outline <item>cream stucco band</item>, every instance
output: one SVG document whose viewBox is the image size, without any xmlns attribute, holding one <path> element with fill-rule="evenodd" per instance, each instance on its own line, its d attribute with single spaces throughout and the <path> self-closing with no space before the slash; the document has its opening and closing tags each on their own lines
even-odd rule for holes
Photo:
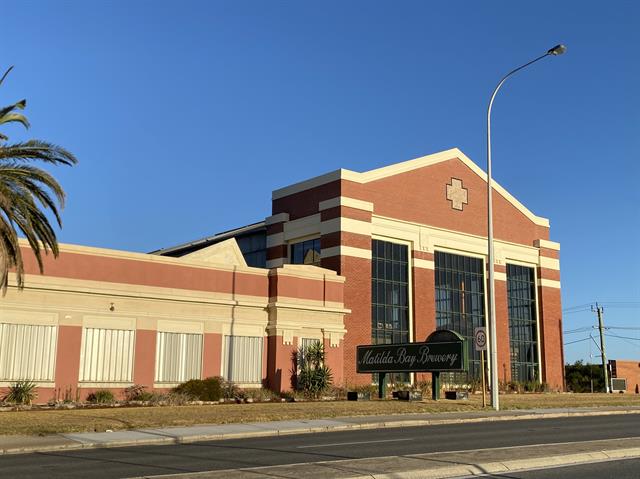
<svg viewBox="0 0 640 479">
<path fill-rule="evenodd" d="M 544 248 L 559 251 L 560 249 L 560 243 L 552 241 L 541 239 L 539 239 L 534 241 L 534 246 L 538 247 L 539 248 Z"/>
<path fill-rule="evenodd" d="M 374 204 L 370 202 L 342 196 L 319 202 L 319 211 L 323 211 L 334 207 L 343 206 L 366 211 L 373 212 L 374 208 Z"/>
</svg>

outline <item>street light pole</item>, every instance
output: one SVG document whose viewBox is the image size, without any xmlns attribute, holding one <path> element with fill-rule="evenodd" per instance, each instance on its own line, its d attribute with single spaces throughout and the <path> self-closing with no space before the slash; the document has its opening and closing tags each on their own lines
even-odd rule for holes
<svg viewBox="0 0 640 479">
<path fill-rule="evenodd" d="M 491 113 L 493 102 L 497 93 L 506 80 L 517 72 L 538 61 L 548 56 L 555 56 L 563 54 L 566 50 L 565 46 L 560 44 L 547 51 L 546 53 L 523 65 L 511 71 L 503 77 L 494 90 L 491 96 L 487 112 L 487 196 L 488 218 L 488 275 L 489 297 L 489 309 L 490 325 L 489 329 L 490 335 L 489 339 L 491 372 L 491 405 L 497 412 L 499 409 L 498 378 L 497 343 L 496 325 L 495 302 L 494 253 L 493 228 L 492 185 L 491 140 Z"/>
</svg>

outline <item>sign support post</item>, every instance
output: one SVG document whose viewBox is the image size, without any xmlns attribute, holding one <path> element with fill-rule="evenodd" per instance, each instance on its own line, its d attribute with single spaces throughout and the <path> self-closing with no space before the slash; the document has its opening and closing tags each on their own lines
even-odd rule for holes
<svg viewBox="0 0 640 479">
<path fill-rule="evenodd" d="M 486 396 L 485 392 L 486 388 L 485 383 L 485 367 L 484 352 L 487 348 L 487 342 L 486 327 L 477 327 L 474 331 L 474 342 L 475 350 L 480 352 L 481 357 L 482 395 L 482 405 L 484 409 L 486 406 Z"/>
<path fill-rule="evenodd" d="M 380 372 L 382 373 L 379 373 L 378 386 L 378 398 L 381 399 L 385 399 L 386 397 L 386 375 L 384 372 Z"/>
<path fill-rule="evenodd" d="M 482 391 L 482 407 L 485 408 L 486 406 L 486 396 L 485 389 L 486 391 L 485 380 L 485 365 L 484 354 L 484 350 L 481 350 L 481 371 L 482 379 L 481 383 Z"/>
<path fill-rule="evenodd" d="M 440 372 L 432 372 L 432 399 L 435 400 L 439 400 L 440 398 Z"/>
</svg>

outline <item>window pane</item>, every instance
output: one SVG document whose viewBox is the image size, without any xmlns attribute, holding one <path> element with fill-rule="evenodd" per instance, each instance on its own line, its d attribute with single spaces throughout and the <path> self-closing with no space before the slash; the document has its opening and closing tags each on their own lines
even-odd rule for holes
<svg viewBox="0 0 640 479">
<path fill-rule="evenodd" d="M 510 338 L 512 381 L 520 382 L 537 380 L 538 373 L 537 338 L 534 269 L 518 265 L 507 264 L 507 288 Z"/>
<path fill-rule="evenodd" d="M 380 343 L 403 342 L 408 341 L 408 247 L 400 244 L 376 240 L 372 240 L 372 300 L 376 305 L 376 313 L 372 317 L 372 340 L 373 344 Z"/>
<path fill-rule="evenodd" d="M 450 329 L 456 331 L 467 339 L 469 358 L 469 373 L 447 373 L 445 380 L 457 384 L 465 384 L 474 379 L 480 379 L 480 353 L 475 351 L 472 336 L 475 328 L 484 325 L 484 295 L 482 267 L 482 260 L 477 258 L 441 252 L 436 251 L 435 256 L 435 264 L 436 328 L 441 329 Z"/>
</svg>

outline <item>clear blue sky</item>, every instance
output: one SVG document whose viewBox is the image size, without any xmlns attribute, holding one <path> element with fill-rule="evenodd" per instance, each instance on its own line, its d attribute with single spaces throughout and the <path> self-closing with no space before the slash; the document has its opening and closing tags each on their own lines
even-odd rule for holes
<svg viewBox="0 0 640 479">
<path fill-rule="evenodd" d="M 640 328 L 640 88 L 640 6 L 639 2 L 407 2 L 240 2 L 78 2 L 45 1 L 4 3 L 2 65 L 17 66 L 0 93 L 2 105 L 26 97 L 32 128 L 27 134 L 17 128 L 5 129 L 14 140 L 36 137 L 63 144 L 80 158 L 79 166 L 54 171 L 68 193 L 61 242 L 147 252 L 262 219 L 270 213 L 270 194 L 273 189 L 342 167 L 363 171 L 457 146 L 485 168 L 485 111 L 490 92 L 503 74 L 561 42 L 569 47 L 565 56 L 546 59 L 506 83 L 494 107 L 494 175 L 499 182 L 535 213 L 552 219 L 551 240 L 560 241 L 564 308 L 600 301 L 605 304 L 605 323 L 615 326 Z M 607 337 L 610 358 L 640 359 L 640 340 Z M 578 308 L 564 317 L 566 331 L 596 324 L 594 313 Z M 590 340 L 566 346 L 566 360 L 588 359 Z M 620 329 L 608 333 L 639 339 L 640 329 Z M 589 337 L 587 332 L 565 335 L 566 342 Z"/>
</svg>

